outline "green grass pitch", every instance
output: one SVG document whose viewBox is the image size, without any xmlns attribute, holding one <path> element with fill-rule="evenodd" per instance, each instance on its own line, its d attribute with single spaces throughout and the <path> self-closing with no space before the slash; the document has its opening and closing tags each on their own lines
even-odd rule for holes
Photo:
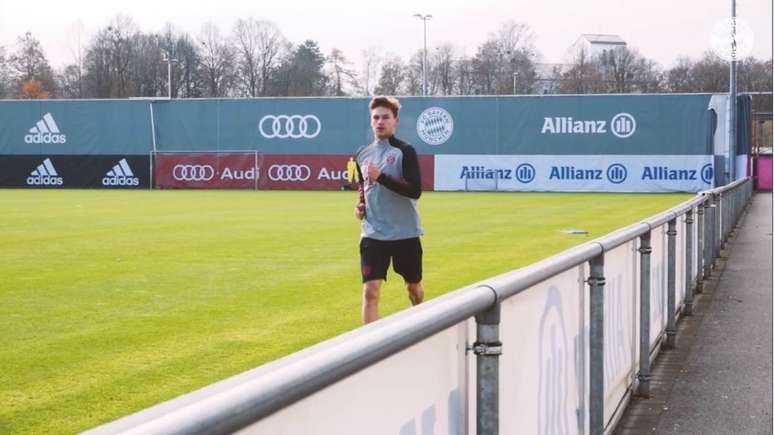
<svg viewBox="0 0 774 435">
<path fill-rule="evenodd" d="M 0 190 L 0 390 L 0 433 L 72 433 L 104 423 L 257 366 L 357 327 L 360 323 L 359 226 L 353 215 L 355 192 L 210 191 Z M 687 194 L 429 193 L 424 194 L 418 203 L 424 227 L 425 285 L 428 299 L 530 263 L 660 212 L 691 197 Z M 382 293 L 381 314 L 388 315 L 409 306 L 400 277 L 391 273 Z M 563 228 L 583 228 L 591 233 L 587 236 L 560 234 Z"/>
</svg>

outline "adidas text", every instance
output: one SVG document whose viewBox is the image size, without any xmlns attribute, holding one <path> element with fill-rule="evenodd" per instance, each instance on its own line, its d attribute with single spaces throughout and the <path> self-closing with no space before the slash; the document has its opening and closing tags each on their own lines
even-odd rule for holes
<svg viewBox="0 0 774 435">
<path fill-rule="evenodd" d="M 38 133 L 34 134 L 29 134 L 25 135 L 24 139 L 26 143 L 31 144 L 38 144 L 61 143 L 66 143 L 66 135 L 62 134 L 44 133 Z"/>
<path fill-rule="evenodd" d="M 28 185 L 51 186 L 59 186 L 63 185 L 63 178 L 56 176 L 29 176 L 26 181 Z"/>
<path fill-rule="evenodd" d="M 118 176 L 113 177 L 104 177 L 102 180 L 102 184 L 105 186 L 139 186 L 139 178 L 134 177 Z"/>
</svg>

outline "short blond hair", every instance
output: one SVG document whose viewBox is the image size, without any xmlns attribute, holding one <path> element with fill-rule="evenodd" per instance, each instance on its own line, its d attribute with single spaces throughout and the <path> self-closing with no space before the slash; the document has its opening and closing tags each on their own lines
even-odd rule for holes
<svg viewBox="0 0 774 435">
<path fill-rule="evenodd" d="M 373 110 L 378 107 L 384 107 L 391 110 L 396 118 L 400 109 L 401 105 L 398 99 L 394 97 L 390 96 L 376 96 L 370 101 L 369 106 L 369 110 Z"/>
</svg>

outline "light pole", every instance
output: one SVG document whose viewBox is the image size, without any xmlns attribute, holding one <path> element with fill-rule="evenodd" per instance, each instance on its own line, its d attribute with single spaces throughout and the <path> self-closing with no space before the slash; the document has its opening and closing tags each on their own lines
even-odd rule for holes
<svg viewBox="0 0 774 435">
<path fill-rule="evenodd" d="M 731 33 L 731 55 L 729 83 L 730 109 L 730 116 L 728 164 L 726 166 L 727 177 L 725 183 L 729 184 L 735 180 L 735 171 L 736 167 L 735 158 L 736 149 L 737 111 L 737 36 L 736 32 L 737 28 L 736 17 L 736 0 L 732 0 L 732 15 L 731 22 L 732 26 Z"/>
<path fill-rule="evenodd" d="M 426 74 L 427 52 L 427 21 L 431 19 L 433 15 L 427 14 L 422 14 L 418 13 L 413 15 L 423 21 L 424 41 L 423 57 L 422 70 L 423 81 L 422 86 L 422 92 L 423 96 L 427 95 L 427 79 Z"/>
<path fill-rule="evenodd" d="M 517 72 L 513 72 L 513 95 L 516 95 L 516 90 L 517 78 L 519 74 L 518 70 Z"/>
<path fill-rule="evenodd" d="M 166 54 L 162 59 L 163 62 L 167 62 L 168 66 L 168 97 L 170 100 L 172 96 L 171 85 L 171 63 L 177 62 L 179 60 L 171 58 L 170 54 Z"/>
</svg>

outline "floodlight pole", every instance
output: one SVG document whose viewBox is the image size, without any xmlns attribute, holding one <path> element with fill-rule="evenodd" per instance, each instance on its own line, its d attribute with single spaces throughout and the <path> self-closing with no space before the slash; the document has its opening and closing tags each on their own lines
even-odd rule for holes
<svg viewBox="0 0 774 435">
<path fill-rule="evenodd" d="M 735 173 L 736 167 L 735 160 L 737 136 L 736 132 L 737 128 L 737 50 L 736 29 L 737 25 L 736 20 L 736 0 L 732 0 L 731 35 L 731 51 L 730 74 L 730 86 L 729 93 L 731 102 L 729 102 L 730 112 L 729 120 L 730 124 L 729 129 L 729 144 L 727 174 L 726 185 L 734 181 L 736 177 Z"/>
<path fill-rule="evenodd" d="M 427 21 L 431 19 L 433 15 L 427 14 L 422 14 L 418 13 L 413 15 L 423 21 L 424 43 L 423 53 L 422 74 L 422 95 L 425 96 L 427 95 L 427 78 L 426 73 L 427 65 Z"/>
<path fill-rule="evenodd" d="M 177 59 L 173 59 L 169 54 L 162 58 L 162 61 L 167 62 L 168 70 L 168 97 L 171 101 L 172 96 L 171 83 L 171 63 L 179 61 Z"/>
</svg>

